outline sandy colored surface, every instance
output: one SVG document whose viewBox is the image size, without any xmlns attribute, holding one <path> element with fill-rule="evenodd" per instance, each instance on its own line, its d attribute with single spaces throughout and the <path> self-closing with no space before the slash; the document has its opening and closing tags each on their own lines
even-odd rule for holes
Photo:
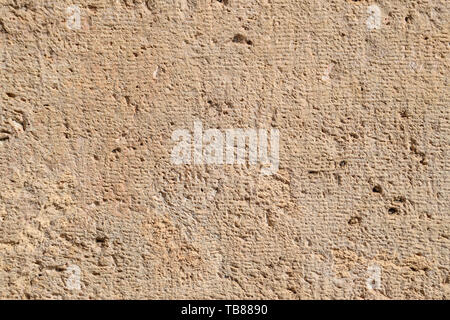
<svg viewBox="0 0 450 320">
<path fill-rule="evenodd" d="M 448 55 L 449 43 L 448 2 L 443 0 L 412 1 L 288 0 L 156 0 L 86 1 L 0 0 L 0 298 L 43 299 L 157 298 L 356 299 L 450 299 L 449 163 L 448 159 L 449 125 Z M 204 128 L 276 128 L 280 131 L 279 168 L 273 175 L 261 175 L 260 165 L 175 165 L 170 157 L 174 143 L 170 138 L 175 129 L 193 130 L 194 121 L 201 121 Z M 73 19 L 72 4 L 80 9 L 80 23 Z"/>
</svg>

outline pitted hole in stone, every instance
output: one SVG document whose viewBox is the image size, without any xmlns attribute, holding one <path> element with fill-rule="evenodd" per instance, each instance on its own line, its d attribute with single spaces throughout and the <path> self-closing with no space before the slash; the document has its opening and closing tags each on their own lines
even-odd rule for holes
<svg viewBox="0 0 450 320">
<path fill-rule="evenodd" d="M 106 243 L 107 239 L 106 236 L 97 236 L 95 240 L 97 242 L 95 243 L 101 244 L 102 244 L 102 245 Z"/>
<path fill-rule="evenodd" d="M 359 224 L 361 222 L 361 218 L 359 217 L 352 217 L 348 222 L 348 224 L 353 225 Z"/>
<path fill-rule="evenodd" d="M 246 45 L 252 46 L 253 44 L 253 42 L 245 36 L 239 33 L 237 34 L 235 34 L 232 40 L 232 42 L 237 43 L 244 44 L 248 44 Z"/>
<path fill-rule="evenodd" d="M 380 195 L 383 191 L 381 186 L 379 185 L 375 185 L 372 190 L 374 193 L 380 193 Z"/>
<path fill-rule="evenodd" d="M 399 212 L 398 208 L 392 207 L 388 209 L 388 213 L 394 215 L 392 214 L 397 214 Z"/>
<path fill-rule="evenodd" d="M 235 34 L 232 41 L 235 43 L 241 43 L 245 42 L 246 39 L 244 35 L 240 34 Z"/>
</svg>

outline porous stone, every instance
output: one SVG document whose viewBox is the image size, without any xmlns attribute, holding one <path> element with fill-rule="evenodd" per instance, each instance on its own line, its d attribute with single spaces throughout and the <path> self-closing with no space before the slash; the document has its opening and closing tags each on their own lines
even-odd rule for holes
<svg viewBox="0 0 450 320">
<path fill-rule="evenodd" d="M 449 165 L 447 152 L 449 133 L 448 50 L 449 46 L 448 1 L 248 0 L 0 0 L 0 298 L 27 299 L 225 299 L 448 299 L 450 295 Z M 279 130 L 279 167 L 271 173 L 262 175 L 261 163 L 177 163 L 171 160 L 175 130 L 192 131 L 197 120 L 205 130 L 250 129 Z"/>
</svg>

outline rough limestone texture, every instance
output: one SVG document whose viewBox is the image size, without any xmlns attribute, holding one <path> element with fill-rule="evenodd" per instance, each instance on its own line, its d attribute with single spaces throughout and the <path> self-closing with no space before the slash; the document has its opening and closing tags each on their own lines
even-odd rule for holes
<svg viewBox="0 0 450 320">
<path fill-rule="evenodd" d="M 449 144 L 449 2 L 444 0 L 254 0 L 70 0 L 0 0 L 0 299 L 200 299 L 450 299 Z M 205 129 L 250 128 L 279 129 L 279 169 L 271 175 L 261 175 L 261 164 L 176 164 L 171 160 L 173 131 L 183 129 L 193 132 L 195 120 Z"/>
</svg>

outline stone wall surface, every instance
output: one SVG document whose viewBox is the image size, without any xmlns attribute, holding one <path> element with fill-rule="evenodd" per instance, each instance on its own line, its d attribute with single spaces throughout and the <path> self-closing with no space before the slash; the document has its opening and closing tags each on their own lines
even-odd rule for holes
<svg viewBox="0 0 450 320">
<path fill-rule="evenodd" d="M 448 159 L 449 127 L 448 53 L 449 45 L 448 1 L 442 0 L 244 0 L 0 0 L 0 299 L 183 299 L 450 299 L 449 163 Z M 246 152 L 244 163 L 225 161 L 227 129 L 257 131 L 257 145 L 248 139 L 234 150 Z M 189 143 L 185 159 L 178 163 L 173 150 L 182 141 Z M 219 157 L 207 162 L 207 149 L 213 145 Z M 259 156 L 265 149 L 275 165 L 264 173 L 270 163 Z M 250 161 L 251 146 L 257 146 L 257 161 Z M 259 142 L 267 134 L 267 151 Z M 279 139 L 271 139 L 270 132 L 279 132 Z M 185 136 L 175 140 L 174 132 Z M 195 131 L 201 125 L 200 139 Z"/>
</svg>

